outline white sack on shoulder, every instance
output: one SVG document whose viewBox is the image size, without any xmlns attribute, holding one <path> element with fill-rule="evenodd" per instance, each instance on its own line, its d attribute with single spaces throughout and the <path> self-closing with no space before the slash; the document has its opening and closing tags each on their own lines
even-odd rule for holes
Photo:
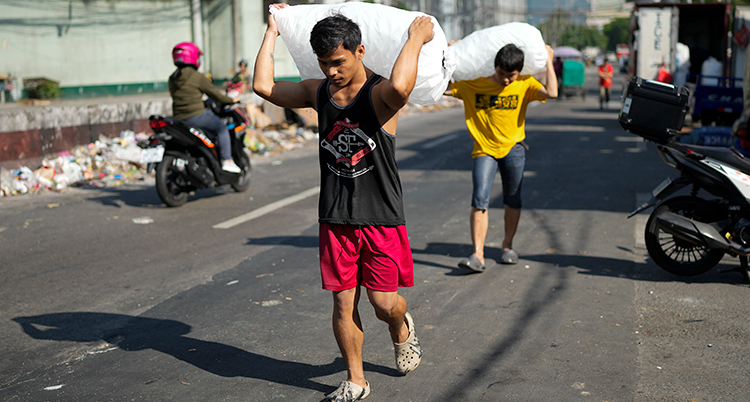
<svg viewBox="0 0 750 402">
<path fill-rule="evenodd" d="M 514 44 L 524 51 L 524 66 L 520 74 L 525 75 L 531 75 L 539 73 L 545 69 L 548 56 L 545 44 L 540 31 L 536 28 L 526 23 L 512 22 L 473 32 L 460 41 L 449 47 L 447 53 L 451 54 L 456 63 L 456 67 L 452 77 L 456 81 L 474 79 L 493 75 L 495 71 L 494 60 L 498 51 L 507 44 Z"/>
<path fill-rule="evenodd" d="M 319 66 L 309 41 L 312 29 L 317 22 L 329 16 L 340 13 L 358 24 L 362 33 L 362 42 L 365 48 L 364 65 L 380 75 L 389 78 L 395 61 L 408 37 L 408 28 L 415 19 L 427 14 L 407 11 L 378 4 L 352 2 L 328 5 L 298 5 L 279 9 L 269 8 L 276 20 L 281 36 L 297 66 L 302 79 L 325 78 Z M 422 47 L 419 58 L 416 84 L 409 101 L 422 105 L 431 105 L 439 100 L 448 84 L 455 65 L 450 59 L 444 61 L 444 56 L 447 46 L 445 35 L 436 19 L 430 16 L 434 26 L 434 38 Z"/>
</svg>

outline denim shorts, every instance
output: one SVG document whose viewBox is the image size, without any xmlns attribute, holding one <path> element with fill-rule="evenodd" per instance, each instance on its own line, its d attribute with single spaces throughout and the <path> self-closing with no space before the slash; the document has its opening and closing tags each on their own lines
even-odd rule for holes
<svg viewBox="0 0 750 402">
<path fill-rule="evenodd" d="M 525 149 L 523 145 L 519 143 L 512 147 L 511 151 L 504 157 L 499 159 L 489 156 L 481 156 L 473 158 L 473 163 L 472 178 L 473 182 L 472 207 L 482 210 L 487 210 L 489 207 L 492 185 L 496 173 L 499 169 L 501 175 L 503 191 L 503 200 L 504 204 L 511 208 L 520 209 L 522 206 L 521 195 L 521 191 L 525 161 Z"/>
</svg>

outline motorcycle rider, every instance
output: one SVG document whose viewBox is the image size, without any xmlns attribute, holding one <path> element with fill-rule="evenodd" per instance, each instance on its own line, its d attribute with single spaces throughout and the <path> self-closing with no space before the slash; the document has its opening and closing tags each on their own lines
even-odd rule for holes
<svg viewBox="0 0 750 402">
<path fill-rule="evenodd" d="M 222 161 L 222 170 L 232 173 L 240 173 L 241 170 L 232 159 L 229 132 L 225 124 L 209 109 L 205 108 L 202 99 L 203 94 L 220 103 L 228 104 L 240 102 L 239 98 L 231 98 L 222 94 L 220 90 L 213 85 L 205 75 L 197 71 L 200 66 L 203 53 L 194 43 L 184 42 L 174 46 L 172 53 L 173 60 L 177 69 L 169 78 L 168 84 L 173 103 L 173 117 L 182 120 L 191 125 L 215 133 L 218 137 L 219 150 Z"/>
</svg>

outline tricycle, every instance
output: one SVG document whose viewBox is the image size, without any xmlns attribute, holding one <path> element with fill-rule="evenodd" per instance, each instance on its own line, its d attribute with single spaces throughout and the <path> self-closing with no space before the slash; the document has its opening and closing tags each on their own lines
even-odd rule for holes
<svg viewBox="0 0 750 402">
<path fill-rule="evenodd" d="M 688 74 L 687 78 L 690 83 L 694 77 L 696 84 L 693 97 L 694 101 L 692 112 L 692 116 L 694 121 L 700 120 L 703 126 L 708 126 L 715 122 L 719 126 L 731 126 L 734 121 L 738 119 L 743 110 L 743 99 L 742 78 L 729 77 L 723 76 L 713 76 L 697 74 Z"/>
</svg>

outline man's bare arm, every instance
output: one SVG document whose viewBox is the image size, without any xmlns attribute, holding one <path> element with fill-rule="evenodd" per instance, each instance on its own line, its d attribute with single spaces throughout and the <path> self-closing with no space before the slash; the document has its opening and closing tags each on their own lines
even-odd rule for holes
<svg viewBox="0 0 750 402">
<path fill-rule="evenodd" d="M 273 14 L 269 14 L 268 19 L 268 27 L 264 35 L 263 41 L 256 59 L 253 80 L 253 88 L 254 92 L 264 99 L 281 107 L 294 108 L 309 107 L 314 106 L 313 102 L 309 89 L 313 86 L 308 82 L 297 83 L 289 81 L 275 81 L 274 76 L 274 51 L 276 40 L 279 35 L 278 28 Z M 286 4 L 274 4 L 273 6 L 279 8 L 283 8 L 287 6 Z"/>
<path fill-rule="evenodd" d="M 548 45 L 546 45 L 546 49 L 548 54 L 548 59 L 546 65 L 546 82 L 544 87 L 540 88 L 539 95 L 543 98 L 556 98 L 558 95 L 558 84 L 556 75 L 554 71 L 553 61 L 554 55 L 554 50 Z"/>
</svg>

